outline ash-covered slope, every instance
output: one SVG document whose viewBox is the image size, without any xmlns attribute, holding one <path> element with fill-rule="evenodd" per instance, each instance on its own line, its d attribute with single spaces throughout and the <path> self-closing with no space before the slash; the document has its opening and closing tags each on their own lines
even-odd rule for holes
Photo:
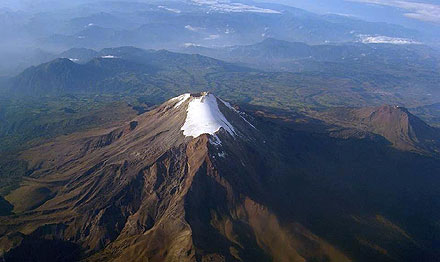
<svg viewBox="0 0 440 262">
<path fill-rule="evenodd" d="M 0 249 L 5 261 L 171 261 L 416 261 L 435 261 L 440 255 L 436 246 L 438 242 L 436 222 L 440 217 L 439 201 L 435 198 L 440 180 L 431 174 L 440 170 L 438 160 L 394 150 L 371 139 L 339 140 L 324 133 L 298 131 L 296 121 L 284 120 L 282 125 L 258 114 L 246 115 L 210 93 L 180 95 L 119 127 L 108 130 L 96 130 L 59 138 L 52 142 L 26 151 L 22 156 L 29 164 L 29 175 L 18 188 L 4 198 L 13 206 L 14 215 L 0 217 Z"/>
</svg>

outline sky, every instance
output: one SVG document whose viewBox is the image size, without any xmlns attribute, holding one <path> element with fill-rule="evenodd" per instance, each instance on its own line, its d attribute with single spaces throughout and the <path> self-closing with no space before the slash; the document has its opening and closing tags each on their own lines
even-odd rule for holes
<svg viewBox="0 0 440 262">
<path fill-rule="evenodd" d="M 351 16 L 368 21 L 381 22 L 385 22 L 402 25 L 424 31 L 439 32 L 440 28 L 440 0 L 252 0 L 258 2 L 265 2 L 280 3 L 300 8 L 319 13 L 332 13 Z M 0 7 L 7 6 L 14 9 L 19 9 L 25 6 L 41 7 L 45 3 L 61 3 L 61 0 L 0 0 Z M 96 0 L 75 0 L 73 3 L 98 1 Z M 217 0 L 220 1 L 241 1 L 239 0 Z M 148 0 L 133 0 L 136 1 L 144 1 L 148 2 Z M 65 0 L 67 4 L 69 1 Z"/>
<path fill-rule="evenodd" d="M 337 13 L 354 16 L 365 19 L 372 20 L 384 20 L 395 23 L 404 24 L 416 24 L 420 22 L 430 23 L 430 25 L 438 25 L 440 28 L 440 0 L 254 0 L 258 2 L 275 2 L 289 5 L 320 13 Z M 0 7 L 9 7 L 15 9 L 19 9 L 25 6 L 31 6 L 40 5 L 44 2 L 53 2 L 55 3 L 63 1 L 37 0 L 0 0 Z M 74 0 L 78 2 L 96 1 L 97 0 Z M 148 1 L 146 0 L 133 0 L 136 1 Z M 230 0 L 221 0 L 225 2 Z"/>
<path fill-rule="evenodd" d="M 259 2 L 265 2 L 280 3 L 296 7 L 323 14 L 326 13 L 332 13 L 351 16 L 368 21 L 381 22 L 385 22 L 402 25 L 408 27 L 415 28 L 419 30 L 434 32 L 440 30 L 440 0 L 256 0 Z"/>
<path fill-rule="evenodd" d="M 352 0 L 350 1 L 366 4 L 391 7 L 399 9 L 402 13 L 403 16 L 412 19 L 423 21 L 436 23 L 440 23 L 440 4 L 435 1 L 425 1 L 391 0 Z"/>
</svg>

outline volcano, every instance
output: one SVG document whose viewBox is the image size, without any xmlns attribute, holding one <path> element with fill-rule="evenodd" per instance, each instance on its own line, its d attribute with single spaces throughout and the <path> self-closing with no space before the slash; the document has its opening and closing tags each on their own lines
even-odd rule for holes
<svg viewBox="0 0 440 262">
<path fill-rule="evenodd" d="M 439 130 L 430 126 L 414 115 L 409 112 L 405 107 L 385 105 L 378 107 L 350 108 L 339 108 L 331 109 L 323 113 L 320 117 L 325 119 L 340 126 L 344 126 L 358 129 L 380 135 L 386 139 L 394 146 L 399 149 L 404 150 L 429 154 L 439 154 L 440 150 L 440 134 Z"/>
<path fill-rule="evenodd" d="M 419 258 L 426 262 L 439 257 L 439 234 L 426 235 L 422 232 L 440 232 L 435 222 L 440 218 L 439 209 L 424 207 L 440 205 L 437 197 L 439 178 L 431 174 L 440 170 L 438 159 L 397 150 L 370 137 L 347 139 L 337 139 L 325 133 L 299 131 L 287 121 L 282 125 L 251 112 L 246 113 L 209 92 L 178 96 L 120 126 L 104 130 L 98 129 L 62 137 L 24 152 L 21 157 L 29 163 L 29 174 L 18 188 L 4 198 L 13 206 L 13 215 L 0 217 L 0 249 L 5 261 L 281 261 L 414 261 Z"/>
</svg>

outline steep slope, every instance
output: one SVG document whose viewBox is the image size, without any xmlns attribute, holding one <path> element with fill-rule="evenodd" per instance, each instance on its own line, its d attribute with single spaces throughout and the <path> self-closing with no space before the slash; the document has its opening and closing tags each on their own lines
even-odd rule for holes
<svg viewBox="0 0 440 262">
<path fill-rule="evenodd" d="M 58 57 L 63 58 L 67 58 L 72 61 L 74 62 L 81 63 L 85 63 L 93 59 L 94 58 L 99 57 L 99 53 L 96 51 L 92 49 L 82 48 L 73 48 L 68 50 L 67 50 L 58 55 Z"/>
<path fill-rule="evenodd" d="M 371 138 L 337 139 L 326 133 L 298 131 L 296 120 L 287 118 L 281 120 L 245 114 L 208 92 L 179 96 L 117 128 L 90 131 L 59 138 L 49 143 L 24 152 L 21 157 L 29 163 L 29 174 L 18 188 L 4 198 L 12 207 L 13 215 L 0 217 L 0 247 L 6 261 L 22 261 L 30 257 L 35 261 L 177 261 L 412 261 L 418 258 L 427 262 L 440 257 L 437 247 L 436 222 L 440 217 L 439 202 L 434 197 L 438 192 L 439 179 L 431 174 L 440 170 L 438 160 L 393 150 Z M 61 249 L 63 257 L 57 256 Z M 431 230 L 433 235 L 425 235 Z"/>
<path fill-rule="evenodd" d="M 83 67 L 74 63 L 68 59 L 57 59 L 52 61 L 35 67 L 31 67 L 27 69 L 12 81 L 12 91 L 20 94 L 22 88 L 24 93 L 33 94 L 44 92 L 55 92 L 60 89 L 70 89 L 74 86 L 83 84 L 83 80 L 87 81 L 92 75 L 88 74 L 87 70 L 84 70 Z"/>
<path fill-rule="evenodd" d="M 11 93 L 23 95 L 47 95 L 96 91 L 96 85 L 101 81 L 113 77 L 117 74 L 132 73 L 137 73 L 141 72 L 146 73 L 154 71 L 154 68 L 121 59 L 108 59 L 104 57 L 93 59 L 85 64 L 78 64 L 66 58 L 59 58 L 47 63 L 31 67 L 27 69 L 19 75 L 15 77 L 11 80 Z"/>
<path fill-rule="evenodd" d="M 417 117 L 412 114 L 405 108 L 397 106 L 390 106 L 387 105 L 379 107 L 372 107 L 352 109 L 342 108 L 332 109 L 323 114 L 324 118 L 339 125 L 356 128 L 377 134 L 382 136 L 399 149 L 438 154 L 440 151 L 440 134 L 439 130 L 428 125 Z"/>
</svg>

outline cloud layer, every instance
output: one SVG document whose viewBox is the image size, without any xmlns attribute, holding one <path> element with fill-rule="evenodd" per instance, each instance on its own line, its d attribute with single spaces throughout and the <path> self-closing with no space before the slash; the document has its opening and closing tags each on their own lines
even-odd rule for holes
<svg viewBox="0 0 440 262">
<path fill-rule="evenodd" d="M 202 5 L 209 6 L 211 10 L 215 11 L 224 12 L 247 12 L 262 13 L 275 14 L 279 14 L 280 12 L 275 10 L 257 7 L 256 6 L 248 5 L 240 3 L 230 2 L 230 0 L 191 0 L 191 2 L 198 5 Z"/>
<path fill-rule="evenodd" d="M 436 23 L 440 23 L 440 5 L 428 3 L 418 2 L 399 0 L 349 0 L 347 1 L 358 2 L 373 4 L 385 6 L 389 6 L 399 8 L 404 10 L 404 15 L 409 18 Z"/>
<path fill-rule="evenodd" d="M 401 38 L 384 36 L 376 35 L 375 36 L 369 35 L 360 35 L 359 34 L 360 42 L 368 44 L 388 44 L 403 45 L 416 44 L 420 44 L 422 43 L 406 38 Z"/>
</svg>

